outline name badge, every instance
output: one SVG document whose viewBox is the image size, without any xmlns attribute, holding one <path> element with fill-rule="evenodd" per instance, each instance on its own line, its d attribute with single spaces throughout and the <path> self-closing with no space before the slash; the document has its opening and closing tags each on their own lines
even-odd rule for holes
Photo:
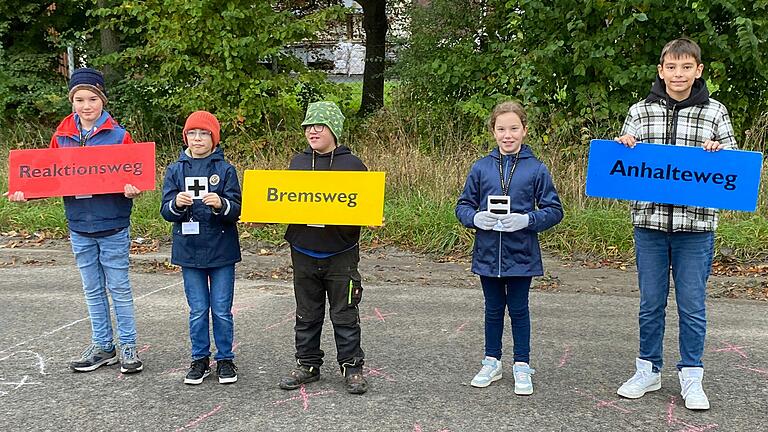
<svg viewBox="0 0 768 432">
<path fill-rule="evenodd" d="M 183 222 L 182 225 L 182 234 L 185 235 L 195 235 L 199 234 L 199 222 L 195 221 L 191 221 L 193 222 Z"/>
</svg>

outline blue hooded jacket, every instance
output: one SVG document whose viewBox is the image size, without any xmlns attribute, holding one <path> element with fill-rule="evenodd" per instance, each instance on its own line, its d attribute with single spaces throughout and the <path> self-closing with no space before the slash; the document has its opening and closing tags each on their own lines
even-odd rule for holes
<svg viewBox="0 0 768 432">
<path fill-rule="evenodd" d="M 225 160 L 221 148 L 217 147 L 212 154 L 205 158 L 194 159 L 182 151 L 178 161 L 168 166 L 165 174 L 161 212 L 164 219 L 173 223 L 172 232 L 173 241 L 171 262 L 182 267 L 205 268 L 214 268 L 232 264 L 241 261 L 240 243 L 236 224 L 241 212 L 241 189 L 235 168 Z M 176 194 L 185 190 L 185 177 L 208 177 L 208 191 L 217 193 L 221 198 L 223 207 L 216 212 L 200 200 L 195 200 L 191 206 L 179 208 L 175 205 Z M 191 220 L 199 222 L 199 234 L 182 235 L 182 223 Z"/>
<path fill-rule="evenodd" d="M 70 230 L 82 233 L 92 233 L 129 227 L 133 200 L 125 197 L 122 193 L 92 195 L 88 198 L 79 199 L 72 196 L 63 197 L 66 216 Z M 96 121 L 94 131 L 88 134 L 82 132 L 78 115 L 73 113 L 66 117 L 58 126 L 51 139 L 50 148 L 124 144 L 134 143 L 129 133 L 112 118 L 107 111 L 103 111 L 100 117 Z"/>
<path fill-rule="evenodd" d="M 509 191 L 511 212 L 530 215 L 529 227 L 515 232 L 501 232 L 476 229 L 473 253 L 472 270 L 476 275 L 493 277 L 530 276 L 543 276 L 543 269 L 537 233 L 552 227 L 562 220 L 563 212 L 561 204 L 549 172 L 545 165 L 534 156 L 531 148 L 524 144 L 519 153 L 519 159 L 510 181 Z M 468 228 L 476 228 L 473 221 L 476 212 L 487 210 L 487 196 L 492 195 L 502 195 L 501 179 L 499 169 L 501 155 L 497 147 L 487 156 L 475 162 L 469 173 L 462 193 L 456 205 L 455 213 L 460 222 Z M 511 155 L 503 157 L 510 160 L 515 157 Z"/>
</svg>

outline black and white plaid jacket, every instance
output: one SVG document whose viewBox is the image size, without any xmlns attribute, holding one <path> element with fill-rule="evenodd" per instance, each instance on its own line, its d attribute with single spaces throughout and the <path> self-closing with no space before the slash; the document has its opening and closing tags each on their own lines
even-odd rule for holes
<svg viewBox="0 0 768 432">
<path fill-rule="evenodd" d="M 681 102 L 669 98 L 663 81 L 658 76 L 648 97 L 630 107 L 628 115 L 622 128 L 622 135 L 627 134 L 633 135 L 640 142 L 686 146 L 702 146 L 706 140 L 717 140 L 727 149 L 737 149 L 733 130 L 727 110 L 723 104 L 710 98 L 705 82 L 701 79 L 696 80 L 689 98 Z M 690 206 L 684 206 L 638 201 L 633 201 L 631 205 L 633 226 L 671 232 L 701 232 L 714 231 L 717 227 L 718 218 L 716 209 Z"/>
</svg>

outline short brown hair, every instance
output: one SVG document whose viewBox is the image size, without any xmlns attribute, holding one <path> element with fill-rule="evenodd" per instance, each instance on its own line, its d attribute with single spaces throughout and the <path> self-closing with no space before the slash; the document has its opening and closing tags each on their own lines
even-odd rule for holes
<svg viewBox="0 0 768 432">
<path fill-rule="evenodd" d="M 700 47 L 695 42 L 690 39 L 683 37 L 668 42 L 662 49 L 660 57 L 659 64 L 663 65 L 665 57 L 669 55 L 676 59 L 684 56 L 692 56 L 696 61 L 697 65 L 702 64 Z"/>
<path fill-rule="evenodd" d="M 507 101 L 499 103 L 495 106 L 488 120 L 488 126 L 492 134 L 495 127 L 496 120 L 500 115 L 512 112 L 518 115 L 523 127 L 527 127 L 527 116 L 523 106 L 519 102 L 513 101 Z"/>
</svg>

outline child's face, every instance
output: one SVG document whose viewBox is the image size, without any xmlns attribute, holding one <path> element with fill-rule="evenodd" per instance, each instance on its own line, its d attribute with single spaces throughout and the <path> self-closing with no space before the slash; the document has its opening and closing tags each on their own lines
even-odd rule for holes
<svg viewBox="0 0 768 432">
<path fill-rule="evenodd" d="M 519 152 L 527 132 L 527 127 L 523 126 L 521 119 L 515 112 L 509 112 L 499 115 L 496 119 L 493 132 L 494 137 L 502 154 L 515 154 Z"/>
<path fill-rule="evenodd" d="M 101 116 L 103 108 L 103 100 L 95 93 L 86 89 L 80 89 L 75 92 L 73 96 L 73 108 L 76 114 L 80 117 L 81 121 L 92 123 L 96 121 Z"/>
<path fill-rule="evenodd" d="M 208 156 L 212 153 L 213 146 L 212 135 L 210 131 L 202 129 L 191 129 L 186 132 L 186 138 L 188 147 L 192 158 L 204 158 Z"/>
<path fill-rule="evenodd" d="M 664 80 L 667 92 L 669 96 L 678 101 L 686 100 L 690 95 L 693 84 L 696 78 L 700 78 L 703 70 L 703 64 L 698 64 L 694 56 L 686 55 L 679 57 L 673 57 L 669 54 L 664 57 L 663 64 L 657 66 L 659 76 Z"/>
<path fill-rule="evenodd" d="M 329 127 L 319 124 L 315 125 L 309 125 L 305 126 L 305 136 L 311 148 L 316 152 L 320 154 L 324 154 L 333 150 L 336 146 L 335 138 Z"/>
</svg>

